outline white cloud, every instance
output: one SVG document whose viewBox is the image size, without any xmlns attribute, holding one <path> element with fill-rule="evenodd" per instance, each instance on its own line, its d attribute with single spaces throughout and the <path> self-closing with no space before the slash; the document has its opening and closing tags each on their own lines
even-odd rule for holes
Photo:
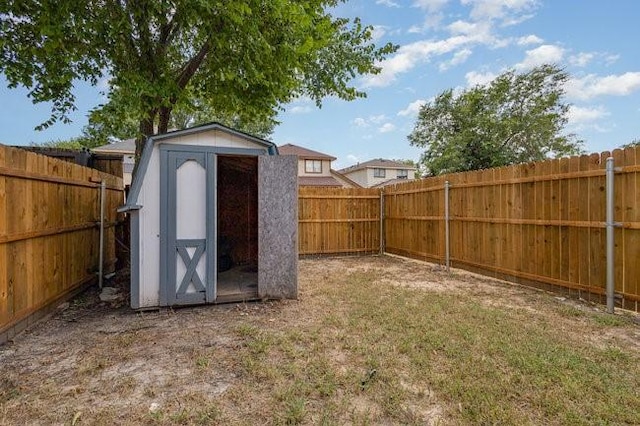
<svg viewBox="0 0 640 426">
<path fill-rule="evenodd" d="M 440 71 L 445 71 L 454 66 L 464 63 L 473 52 L 469 49 L 465 48 L 455 53 L 451 59 L 447 61 L 440 63 L 439 68 Z"/>
<path fill-rule="evenodd" d="M 481 73 L 474 71 L 472 71 L 465 74 L 466 81 L 468 86 L 484 85 L 490 82 L 496 78 L 498 74 L 490 73 L 492 72 Z"/>
<path fill-rule="evenodd" d="M 524 36 L 517 39 L 517 44 L 521 46 L 531 45 L 535 44 L 539 44 L 543 43 L 543 39 L 535 35 L 526 35 L 528 36 Z"/>
<path fill-rule="evenodd" d="M 506 18 L 502 21 L 501 26 L 505 27 L 510 26 L 514 26 L 519 24 L 534 17 L 536 15 L 532 14 L 524 14 L 526 15 L 513 16 Z"/>
<path fill-rule="evenodd" d="M 411 102 L 405 109 L 401 110 L 396 114 L 399 116 L 413 116 L 417 115 L 420 109 L 423 105 L 427 103 L 427 101 L 422 99 L 418 99 L 418 100 Z"/>
<path fill-rule="evenodd" d="M 578 124 L 589 123 L 604 117 L 611 114 L 601 106 L 596 107 L 592 108 L 588 107 L 582 107 L 571 105 L 568 112 L 568 118 L 569 124 L 574 125 Z"/>
<path fill-rule="evenodd" d="M 372 41 L 377 41 L 387 34 L 389 27 L 381 25 L 374 25 L 372 31 L 371 35 L 372 37 Z"/>
<path fill-rule="evenodd" d="M 393 124 L 388 122 L 379 127 L 378 130 L 381 133 L 386 133 L 394 131 L 396 128 L 397 127 Z"/>
<path fill-rule="evenodd" d="M 559 63 L 563 59 L 564 53 L 564 49 L 555 45 L 550 45 L 542 45 L 531 50 L 526 51 L 525 59 L 520 63 L 516 64 L 516 68 L 525 69 L 529 69 L 541 65 L 551 63 Z"/>
<path fill-rule="evenodd" d="M 371 75 L 364 77 L 363 82 L 364 87 L 381 87 L 388 86 L 396 80 L 398 74 L 406 73 L 411 70 L 420 63 L 427 62 L 434 56 L 449 53 L 475 41 L 475 36 L 456 36 L 441 40 L 424 40 L 401 46 L 395 55 L 379 64 L 382 68 L 381 72 L 376 75 Z"/>
<path fill-rule="evenodd" d="M 415 0 L 413 4 L 414 7 L 418 7 L 431 13 L 435 12 L 443 8 L 447 4 L 449 0 Z"/>
<path fill-rule="evenodd" d="M 569 63 L 574 66 L 583 67 L 587 65 L 595 58 L 595 53 L 582 52 L 575 55 L 570 56 L 569 59 Z"/>
<path fill-rule="evenodd" d="M 355 118 L 352 123 L 358 127 L 364 128 L 368 127 L 372 125 L 377 125 L 382 123 L 388 118 L 383 113 L 379 115 L 372 115 L 366 118 L 360 117 Z"/>
<path fill-rule="evenodd" d="M 367 127 L 368 125 L 367 120 L 361 117 L 358 117 L 353 120 L 353 124 L 354 124 L 358 127 Z"/>
<path fill-rule="evenodd" d="M 353 154 L 348 154 L 346 158 L 348 159 L 350 163 L 359 163 L 360 161 L 359 157 Z"/>
<path fill-rule="evenodd" d="M 572 98 L 584 100 L 593 98 L 599 96 L 625 96 L 630 94 L 635 91 L 640 89 L 640 72 L 629 72 L 619 75 L 611 75 L 602 77 L 590 74 L 580 78 L 574 78 L 569 80 L 565 87 L 567 95 Z"/>
<path fill-rule="evenodd" d="M 445 17 L 445 15 L 441 12 L 430 12 L 425 15 L 424 22 L 421 26 L 417 25 L 413 25 L 406 31 L 409 33 L 424 33 L 432 29 L 439 29 L 441 24 Z"/>
<path fill-rule="evenodd" d="M 399 4 L 391 0 L 376 0 L 376 4 L 391 7 L 399 8 L 400 6 Z"/>
<path fill-rule="evenodd" d="M 538 0 L 461 0 L 462 5 L 471 5 L 471 17 L 477 20 L 501 20 L 505 23 L 513 22 L 518 18 L 530 16 L 525 13 L 534 10 L 538 5 Z"/>
<path fill-rule="evenodd" d="M 294 114 L 302 114 L 307 113 L 312 111 L 312 107 L 305 105 L 298 105 L 293 107 L 287 110 L 291 113 Z"/>
<path fill-rule="evenodd" d="M 494 35 L 493 28 L 498 24 L 503 25 L 517 21 L 530 16 L 532 11 L 537 8 L 539 0 L 460 0 L 462 4 L 471 7 L 468 18 L 458 19 L 445 27 L 452 36 L 442 39 L 421 40 L 401 46 L 396 53 L 378 64 L 381 68 L 380 74 L 362 77 L 361 84 L 363 88 L 378 87 L 385 87 L 390 85 L 398 79 L 400 75 L 411 71 L 418 65 L 430 62 L 435 57 L 460 52 L 450 60 L 443 62 L 440 66 L 442 71 L 466 60 L 474 46 L 483 45 L 492 48 L 501 48 L 513 43 L 515 39 L 503 38 Z M 442 13 L 441 9 L 449 2 L 445 0 L 413 0 L 413 6 L 426 11 L 427 21 L 423 26 L 417 25 L 410 27 L 408 31 L 414 33 L 424 32 L 429 26 L 429 17 Z M 522 42 L 533 43 L 543 41 L 532 35 L 522 38 Z M 532 56 L 523 62 L 523 66 L 541 59 Z M 544 51 L 530 53 L 530 55 L 545 53 Z"/>
<path fill-rule="evenodd" d="M 386 120 L 386 116 L 383 114 L 379 114 L 381 115 L 375 115 L 369 116 L 369 120 L 370 122 L 375 124 L 379 124 Z"/>
<path fill-rule="evenodd" d="M 490 36 L 491 25 L 487 22 L 473 22 L 458 20 L 449 25 L 447 28 L 453 35 L 463 35 L 470 36 L 474 35 L 477 37 L 482 34 L 483 38 Z"/>
<path fill-rule="evenodd" d="M 620 55 L 616 54 L 609 54 L 605 56 L 605 62 L 607 66 L 611 65 L 617 61 L 620 57 Z"/>
</svg>

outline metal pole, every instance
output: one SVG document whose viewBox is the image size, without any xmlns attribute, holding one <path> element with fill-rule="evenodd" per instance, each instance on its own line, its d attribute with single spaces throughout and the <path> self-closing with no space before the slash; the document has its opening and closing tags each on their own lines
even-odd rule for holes
<svg viewBox="0 0 640 426">
<path fill-rule="evenodd" d="M 100 187 L 100 225 L 99 248 L 99 288 L 102 289 L 103 287 L 103 274 L 104 252 L 104 227 L 105 205 L 106 186 L 106 182 L 102 179 Z"/>
<path fill-rule="evenodd" d="M 380 246 L 379 253 L 381 256 L 384 252 L 384 194 L 382 189 L 381 188 L 380 195 L 380 222 L 379 226 L 380 230 Z"/>
<path fill-rule="evenodd" d="M 448 273 L 450 269 L 450 244 L 449 213 L 449 192 L 450 186 L 449 181 L 445 181 L 444 185 L 445 219 L 445 257 L 446 269 Z"/>
<path fill-rule="evenodd" d="M 614 219 L 614 160 L 612 156 L 606 159 L 606 257 L 607 261 L 606 272 L 606 288 L 607 312 L 613 314 L 614 312 L 615 302 L 614 263 L 614 228 L 615 224 Z"/>
</svg>

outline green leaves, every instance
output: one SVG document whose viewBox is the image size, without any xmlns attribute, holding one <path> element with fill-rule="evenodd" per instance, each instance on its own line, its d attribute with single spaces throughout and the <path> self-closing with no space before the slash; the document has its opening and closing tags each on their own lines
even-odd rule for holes
<svg viewBox="0 0 640 426">
<path fill-rule="evenodd" d="M 323 97 L 332 95 L 348 100 L 366 95 L 350 84 L 358 74 L 380 72 L 375 64 L 397 48 L 389 44 L 380 48 L 371 43 L 371 29 L 359 21 L 333 17 L 326 10 L 336 5 L 336 0 L 241 0 L 232 2 L 217 0 L 86 0 L 5 0 L 0 3 L 0 71 L 6 75 L 10 85 L 26 85 L 34 102 L 53 101 L 52 115 L 43 126 L 65 119 L 74 106 L 73 83 L 77 80 L 87 80 L 95 83 L 106 75 L 111 77 L 107 103 L 91 116 L 107 121 L 135 120 L 142 133 L 166 130 L 173 109 L 200 106 L 217 116 L 234 117 L 246 123 L 250 117 L 271 120 L 280 105 L 300 95 L 310 96 L 320 106 Z"/>
<path fill-rule="evenodd" d="M 486 86 L 477 86 L 456 95 L 452 90 L 447 90 L 422 107 L 413 131 L 408 137 L 412 145 L 425 148 L 420 161 L 430 174 L 437 174 L 480 169 L 540 160 L 550 157 L 576 154 L 580 152 L 580 142 L 572 135 L 563 135 L 562 130 L 567 121 L 568 105 L 562 102 L 563 85 L 569 77 L 564 71 L 554 65 L 543 65 L 521 75 L 512 70 L 503 73 Z"/>
</svg>

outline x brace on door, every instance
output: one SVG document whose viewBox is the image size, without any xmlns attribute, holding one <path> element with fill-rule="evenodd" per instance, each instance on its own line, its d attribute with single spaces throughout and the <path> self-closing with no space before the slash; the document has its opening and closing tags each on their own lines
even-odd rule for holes
<svg viewBox="0 0 640 426">
<path fill-rule="evenodd" d="M 179 287 L 177 291 L 177 295 L 185 295 L 190 283 L 193 283 L 196 292 L 205 292 L 206 289 L 196 270 L 198 264 L 205 251 L 206 239 L 185 239 L 176 241 L 176 249 L 187 269 Z M 196 249 L 192 257 L 188 253 L 187 248 L 194 248 Z"/>
</svg>

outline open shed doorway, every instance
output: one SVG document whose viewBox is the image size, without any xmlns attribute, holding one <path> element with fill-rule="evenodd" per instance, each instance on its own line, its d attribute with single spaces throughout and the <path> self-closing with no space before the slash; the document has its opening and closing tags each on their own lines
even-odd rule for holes
<svg viewBox="0 0 640 426">
<path fill-rule="evenodd" d="M 255 156 L 218 155 L 217 160 L 217 281 L 216 302 L 248 300 L 258 298 L 258 162 Z"/>
</svg>

